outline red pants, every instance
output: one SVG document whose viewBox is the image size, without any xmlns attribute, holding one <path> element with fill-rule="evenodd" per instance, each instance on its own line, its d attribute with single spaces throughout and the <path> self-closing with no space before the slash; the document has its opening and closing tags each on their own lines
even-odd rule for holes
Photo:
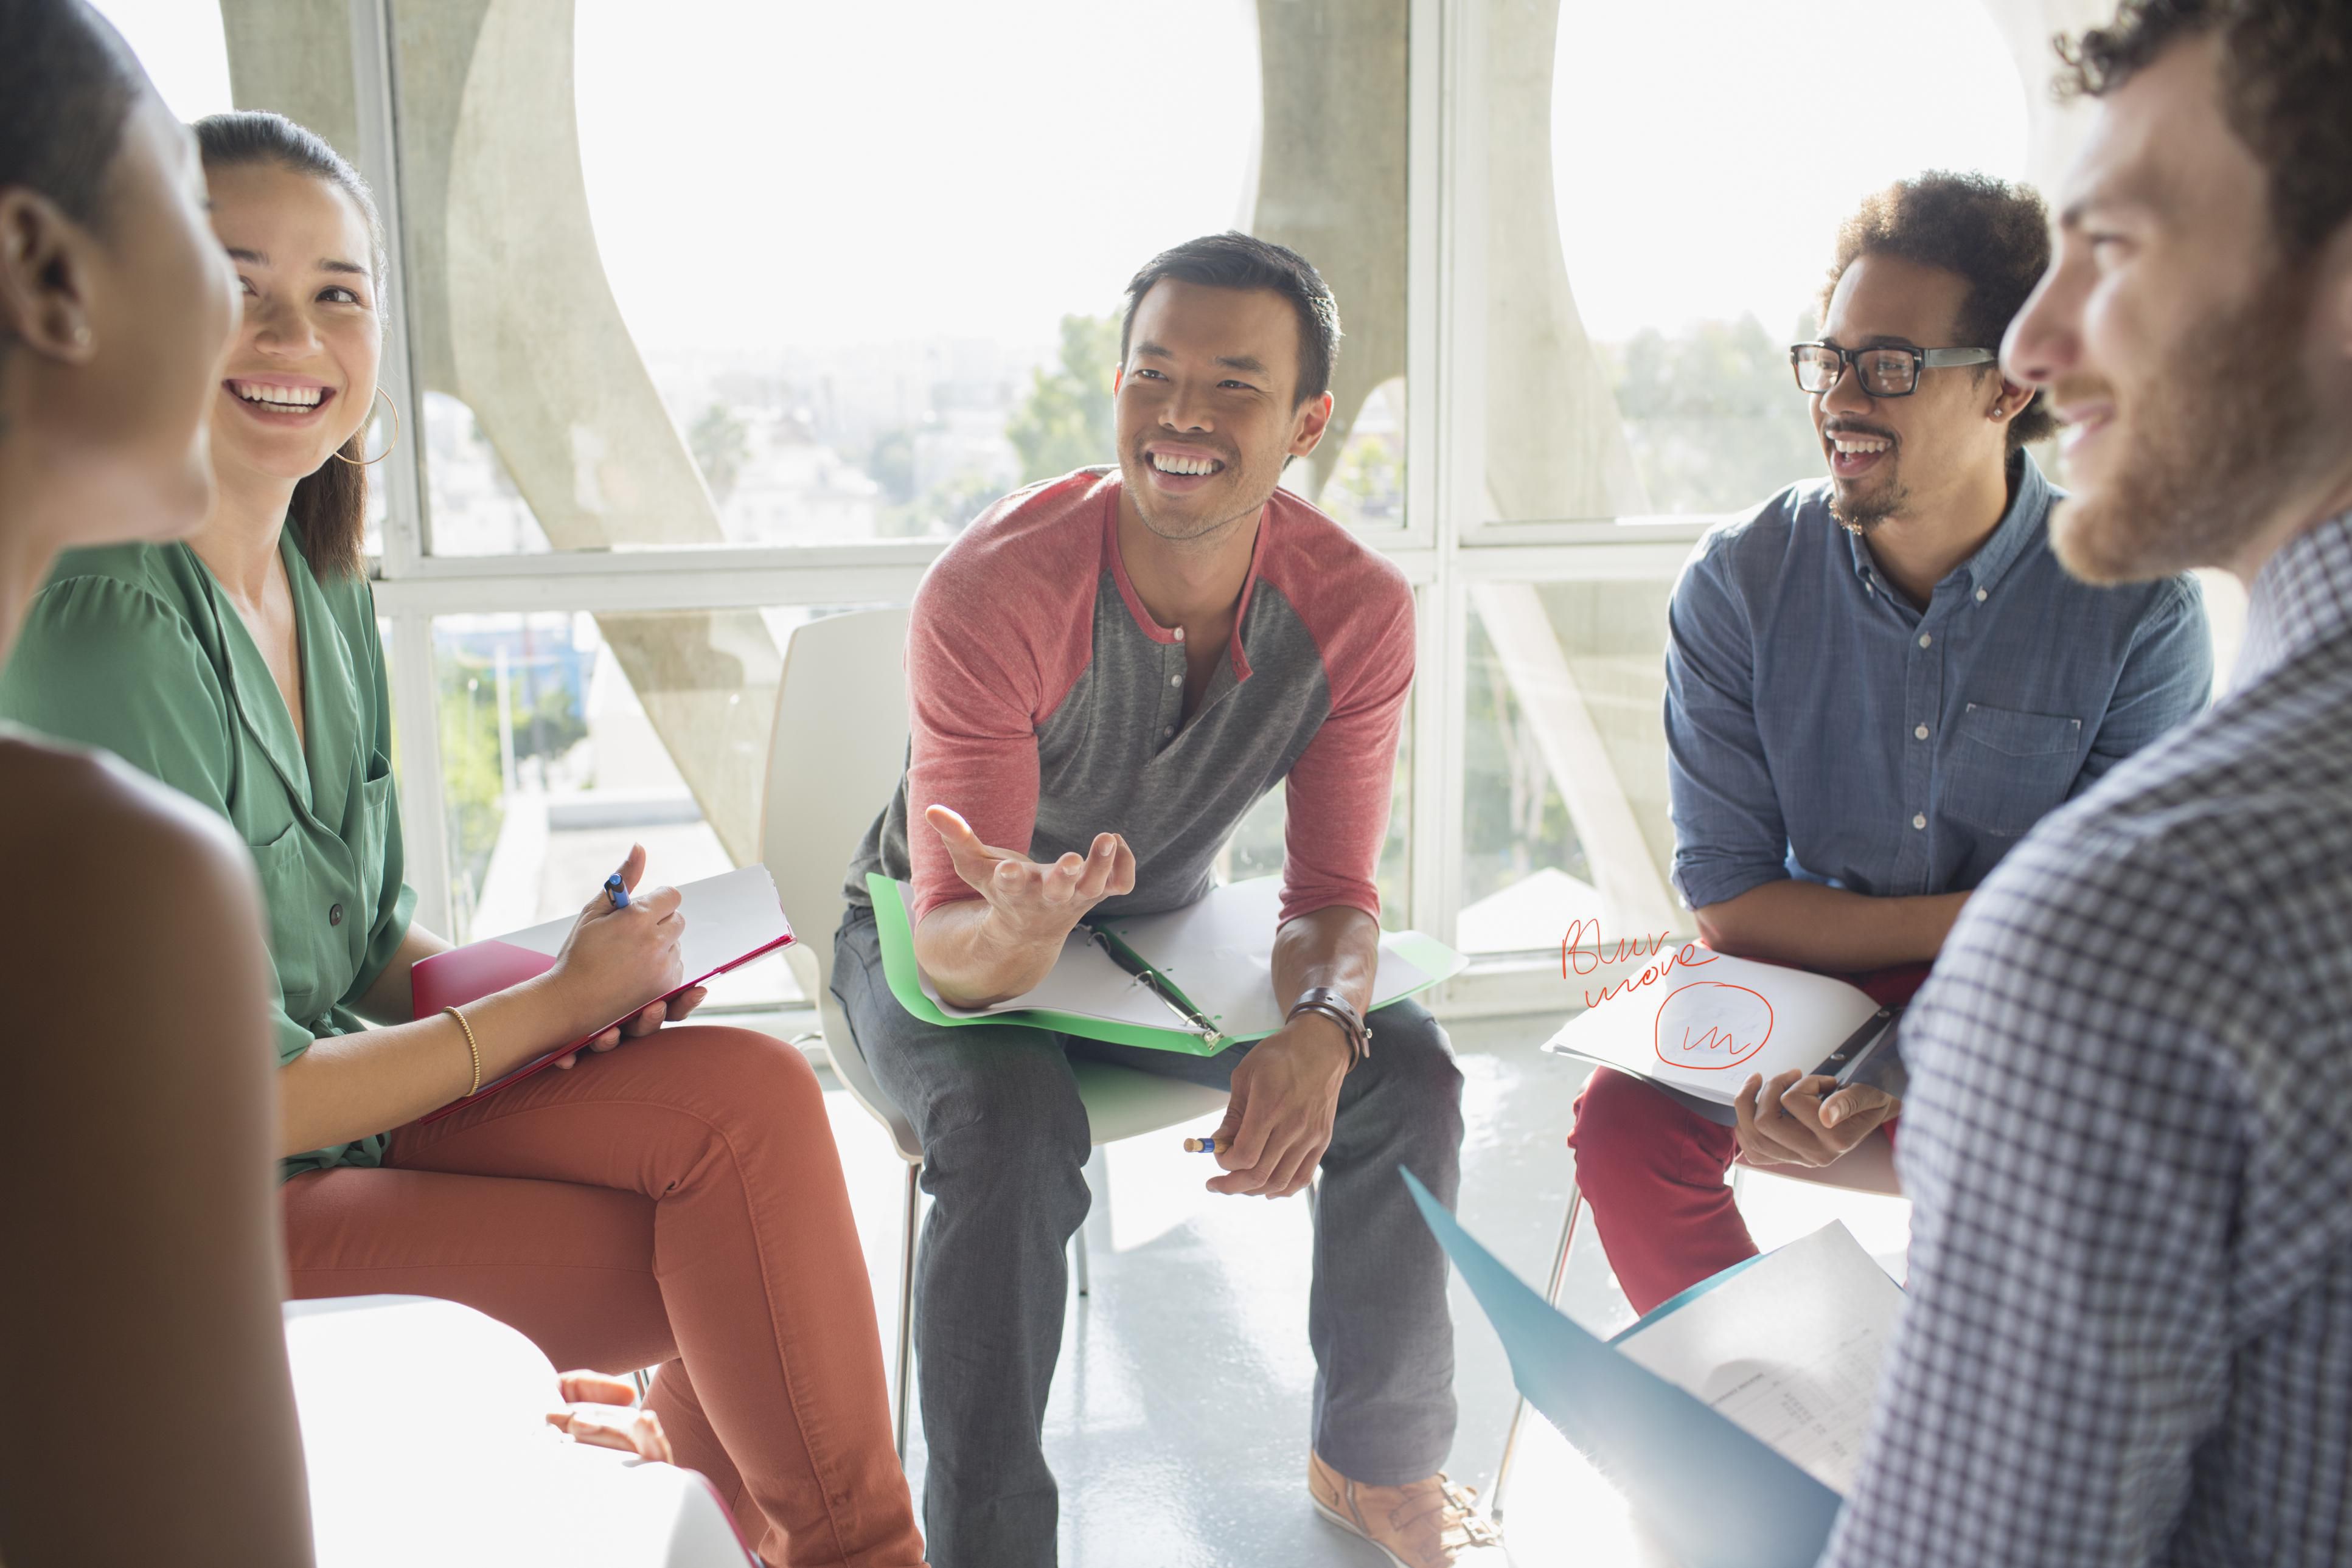
<svg viewBox="0 0 2352 1568">
<path fill-rule="evenodd" d="M 397 1291 L 459 1301 L 520 1330 L 561 1369 L 659 1370 L 650 1397 L 681 1464 L 708 1476 L 768 1563 L 909 1568 L 924 1552 L 892 1438 L 878 1335 L 864 1260 L 820 1087 L 797 1050 L 750 1030 L 671 1026 L 567 1071 L 548 1071 L 446 1119 L 399 1129 L 382 1169 L 343 1167 L 298 1176 L 281 1189 L 292 1293 L 297 1299 Z"/>
<path fill-rule="evenodd" d="M 1636 1312 L 1645 1314 L 1683 1291 L 1758 1253 L 1726 1179 L 1738 1150 L 1735 1129 L 1712 1123 L 1633 1076 L 1599 1067 L 1578 1098 L 1569 1145 L 1576 1157 L 1577 1183 L 1621 1287 Z M 1906 1000 L 1926 977 L 1928 967 L 1921 964 L 1856 977 L 1856 983 L 1885 1006 Z"/>
</svg>

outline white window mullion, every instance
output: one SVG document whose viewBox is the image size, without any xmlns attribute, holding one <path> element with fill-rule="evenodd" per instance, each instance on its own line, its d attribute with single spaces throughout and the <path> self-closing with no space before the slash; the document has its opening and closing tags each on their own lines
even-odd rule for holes
<svg viewBox="0 0 2352 1568">
<path fill-rule="evenodd" d="M 453 935 L 449 894 L 447 835 L 431 613 L 404 612 L 394 614 L 389 674 L 396 726 L 405 880 L 418 893 L 415 920 L 446 937 Z"/>
<path fill-rule="evenodd" d="M 423 450 L 425 439 L 423 399 L 414 373 L 405 287 L 407 272 L 396 125 L 397 99 L 388 0 L 348 0 L 358 144 L 353 160 L 371 186 L 388 240 L 387 276 L 378 280 L 377 303 L 383 331 L 378 381 L 398 415 L 400 430 L 397 446 L 370 470 L 372 483 L 380 486 L 386 503 L 381 572 L 388 580 L 412 575 L 426 549 Z"/>
</svg>

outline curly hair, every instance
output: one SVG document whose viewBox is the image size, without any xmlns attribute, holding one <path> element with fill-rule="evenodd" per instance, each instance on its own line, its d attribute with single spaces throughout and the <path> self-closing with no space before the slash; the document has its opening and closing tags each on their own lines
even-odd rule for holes
<svg viewBox="0 0 2352 1568">
<path fill-rule="evenodd" d="M 2053 42 L 2066 68 L 2056 87 L 2062 99 L 2110 94 L 2176 44 L 2211 34 L 2221 39 L 2221 99 L 2227 121 L 2265 170 L 2273 233 L 2289 260 L 2307 259 L 2352 217 L 2352 0 L 2123 0 L 2109 26 Z"/>
<path fill-rule="evenodd" d="M 1888 255 L 1956 274 L 1969 285 L 1958 322 L 1958 346 L 1996 348 L 2049 265 L 2051 251 L 2046 208 L 2040 195 L 2029 185 L 2009 183 L 1980 174 L 1934 171 L 1897 183 L 1870 196 L 1839 229 L 1833 263 L 1823 283 L 1818 306 L 1824 319 L 1837 283 L 1856 260 L 1870 255 Z M 2038 392 L 2009 423 L 2011 450 L 2053 434 L 2057 422 Z"/>
</svg>

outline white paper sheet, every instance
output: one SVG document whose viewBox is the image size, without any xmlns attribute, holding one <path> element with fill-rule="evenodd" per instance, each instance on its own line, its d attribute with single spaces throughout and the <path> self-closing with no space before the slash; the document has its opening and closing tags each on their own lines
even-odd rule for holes
<svg viewBox="0 0 2352 1568">
<path fill-rule="evenodd" d="M 1856 1476 L 1885 1353 L 1900 1309 L 1903 1292 L 1838 1222 L 1781 1248 L 1613 1342 L 1628 1358 L 1690 1393 L 1841 1494 L 1848 1492 Z"/>
<path fill-rule="evenodd" d="M 1067 936 L 1061 956 L 1043 981 L 1028 992 L 984 1009 L 966 1009 L 945 1000 L 928 974 L 918 975 L 925 995 L 944 1012 L 953 1017 L 980 1018 L 1024 1009 L 1045 1009 L 1151 1028 L 1185 1028 L 1185 1021 L 1154 992 L 1120 968 L 1083 926 Z M 910 890 L 899 883 L 902 898 Z"/>
<path fill-rule="evenodd" d="M 1226 1034 L 1248 1038 L 1273 1032 L 1285 1021 L 1272 987 L 1271 966 L 1280 906 L 1280 878 L 1263 877 L 1217 887 L 1198 903 L 1167 913 L 1104 922 L 1115 936 L 1152 965 Z M 928 976 L 921 977 L 926 996 L 953 1016 L 978 1017 L 1037 1008 L 1159 1028 L 1182 1028 L 1182 1021 L 1157 995 L 1122 969 L 1082 928 L 1071 934 L 1054 969 L 1036 988 L 983 1009 L 963 1009 L 944 1003 Z M 1373 1007 L 1382 1006 L 1425 986 L 1433 977 L 1393 949 L 1385 936 L 1376 976 Z M 911 891 L 900 883 L 902 899 Z"/>
<path fill-rule="evenodd" d="M 764 866 L 756 864 L 679 886 L 680 910 L 686 925 L 680 943 L 684 974 L 691 980 L 705 978 L 742 956 L 772 945 L 790 931 L 771 874 Z M 575 914 L 498 937 L 503 943 L 551 956 L 559 952 L 578 920 Z"/>
<path fill-rule="evenodd" d="M 1580 1056 L 1727 1105 L 1751 1072 L 1770 1077 L 1791 1069 L 1811 1071 L 1880 1009 L 1860 988 L 1832 977 L 1687 946 L 1659 954 L 1660 977 L 1619 992 L 1572 1018 L 1544 1049 Z"/>
</svg>

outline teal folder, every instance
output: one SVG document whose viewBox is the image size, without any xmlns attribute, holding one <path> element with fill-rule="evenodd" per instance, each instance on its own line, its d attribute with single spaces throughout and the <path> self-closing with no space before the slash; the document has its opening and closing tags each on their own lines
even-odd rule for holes
<svg viewBox="0 0 2352 1568">
<path fill-rule="evenodd" d="M 948 1009 L 925 984 L 914 951 L 904 884 L 876 873 L 867 877 L 887 980 L 895 997 L 913 1018 L 946 1028 L 994 1022 L 1039 1028 L 1115 1043 L 1207 1056 L 1275 1032 L 1283 1024 L 1270 981 L 1270 954 L 1276 925 L 1278 878 L 1262 878 L 1219 887 L 1191 909 L 1141 917 L 1112 917 L 1075 932 L 1052 976 L 1017 1005 L 980 1012 Z M 1423 933 L 1384 933 L 1373 1004 L 1375 1009 L 1428 988 L 1459 972 L 1466 959 Z"/>
<path fill-rule="evenodd" d="M 1691 1395 L 1643 1368 L 1551 1307 L 1465 1231 L 1410 1172 L 1400 1170 L 1423 1214 L 1501 1338 L 1518 1389 L 1601 1471 L 1683 1568 L 1812 1568 L 1824 1551 L 1842 1503 L 1838 1495 L 1782 1455 Z"/>
</svg>

